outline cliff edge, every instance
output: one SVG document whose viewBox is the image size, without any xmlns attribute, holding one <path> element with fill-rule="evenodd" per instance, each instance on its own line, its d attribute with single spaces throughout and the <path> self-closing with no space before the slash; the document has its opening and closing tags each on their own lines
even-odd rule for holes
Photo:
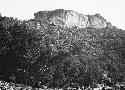
<svg viewBox="0 0 125 90">
<path fill-rule="evenodd" d="M 90 15 L 84 15 L 80 13 L 78 13 L 72 10 L 57 9 L 53 11 L 40 11 L 36 13 L 34 13 L 35 18 L 34 19 L 43 21 L 47 21 L 45 20 L 49 21 L 50 24 L 52 24 L 65 27 L 72 28 L 72 27 L 85 28 L 89 27 L 92 28 L 97 28 L 99 29 L 107 27 L 112 27 L 112 25 L 103 18 L 100 14 Z"/>
</svg>

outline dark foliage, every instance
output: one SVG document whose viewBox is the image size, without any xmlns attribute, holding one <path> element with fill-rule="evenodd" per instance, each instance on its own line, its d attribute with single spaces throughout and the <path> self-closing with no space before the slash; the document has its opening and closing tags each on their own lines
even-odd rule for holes
<svg viewBox="0 0 125 90">
<path fill-rule="evenodd" d="M 99 29 L 89 28 L 83 28 L 79 29 L 73 28 L 64 28 L 52 25 L 50 25 L 46 22 L 42 22 L 33 20 L 25 21 L 21 21 L 6 17 L 0 17 L 0 78 L 8 81 L 12 81 L 18 83 L 22 83 L 30 85 L 36 87 L 41 87 L 45 85 L 52 88 L 61 87 L 65 88 L 70 86 L 73 87 L 94 85 L 98 83 L 103 83 L 107 84 L 106 81 L 114 84 L 119 81 L 120 83 L 125 81 L 125 31 L 115 28 L 116 27 L 110 28 Z M 108 80 L 111 79 L 111 81 Z"/>
</svg>

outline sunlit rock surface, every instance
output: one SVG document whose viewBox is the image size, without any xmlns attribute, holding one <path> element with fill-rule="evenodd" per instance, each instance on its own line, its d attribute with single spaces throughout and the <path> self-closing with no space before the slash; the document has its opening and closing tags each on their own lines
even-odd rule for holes
<svg viewBox="0 0 125 90">
<path fill-rule="evenodd" d="M 84 28 L 90 27 L 95 28 L 100 28 L 98 29 L 108 27 L 112 27 L 112 25 L 103 18 L 100 14 L 90 15 L 84 15 L 76 12 L 72 10 L 56 9 L 58 10 L 50 11 L 40 11 L 34 14 L 36 20 L 47 21 L 45 20 L 49 21 L 50 24 L 61 26 L 71 28 L 73 27 Z"/>
</svg>

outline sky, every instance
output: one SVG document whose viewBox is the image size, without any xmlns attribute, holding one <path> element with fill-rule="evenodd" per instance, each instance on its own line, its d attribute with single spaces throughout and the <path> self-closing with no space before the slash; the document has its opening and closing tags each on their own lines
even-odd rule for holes
<svg viewBox="0 0 125 90">
<path fill-rule="evenodd" d="M 125 0 L 0 0 L 0 12 L 2 16 L 12 17 L 17 18 L 23 20 L 33 19 L 34 17 L 34 13 L 39 12 L 37 11 L 51 10 L 60 9 L 73 10 L 79 13 L 81 13 L 85 15 L 93 15 L 97 13 L 101 14 L 109 23 L 110 21 L 112 25 L 124 30 L 125 30 Z"/>
</svg>

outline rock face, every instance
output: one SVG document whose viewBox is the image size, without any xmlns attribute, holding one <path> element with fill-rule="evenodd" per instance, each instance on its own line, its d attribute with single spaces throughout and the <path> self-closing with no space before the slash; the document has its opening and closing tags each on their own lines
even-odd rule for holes
<svg viewBox="0 0 125 90">
<path fill-rule="evenodd" d="M 105 20 L 100 14 L 90 15 L 86 15 L 80 14 L 76 12 L 71 10 L 57 9 L 58 10 L 50 11 L 40 11 L 36 13 L 34 13 L 35 19 L 43 21 L 48 20 L 50 24 L 52 24 L 66 27 L 71 28 L 73 27 L 84 28 L 90 27 L 95 28 L 103 28 L 111 26 L 109 27 L 113 26 Z"/>
</svg>

